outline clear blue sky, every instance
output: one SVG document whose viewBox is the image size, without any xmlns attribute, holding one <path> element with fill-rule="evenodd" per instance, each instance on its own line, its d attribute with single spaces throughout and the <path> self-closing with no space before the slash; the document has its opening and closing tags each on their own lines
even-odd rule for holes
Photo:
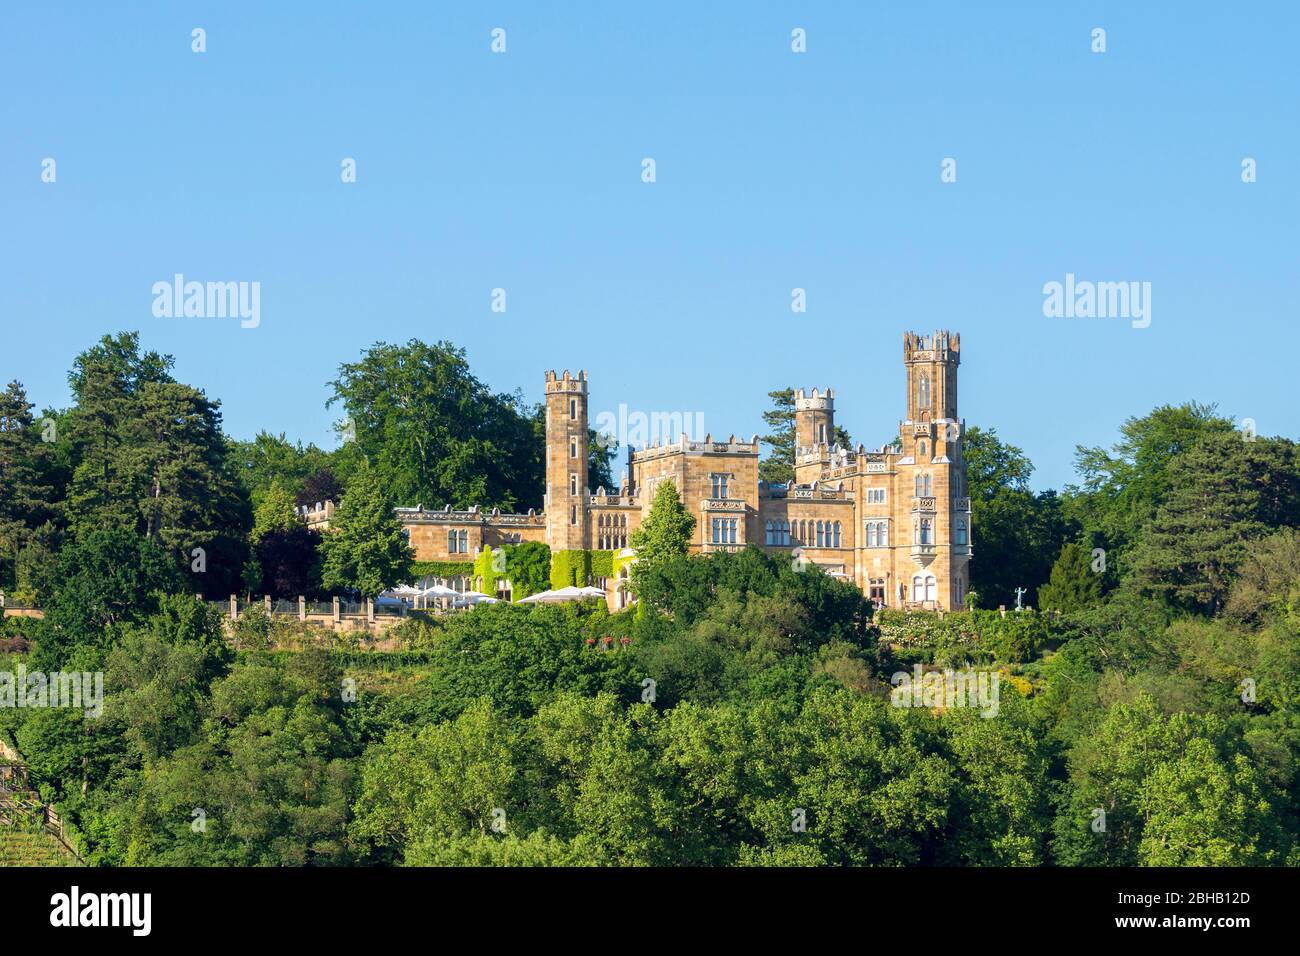
<svg viewBox="0 0 1300 956">
<path fill-rule="evenodd" d="M 714 434 L 759 432 L 766 391 L 788 385 L 837 387 L 839 421 L 870 446 L 892 437 L 903 412 L 901 332 L 948 327 L 962 332 L 961 414 L 1027 449 L 1041 488 L 1071 481 L 1073 446 L 1112 442 L 1124 417 L 1192 398 L 1256 420 L 1261 433 L 1300 437 L 1296 360 L 1300 202 L 1300 5 L 1166 2 L 940 3 L 108 3 L 7 0 L 0 9 L 0 377 L 21 379 L 38 405 L 65 405 L 72 357 L 107 331 L 139 329 L 147 346 L 175 354 L 178 376 L 222 400 L 227 431 L 240 438 L 264 429 L 333 447 L 325 382 L 375 340 L 448 339 L 467 348 L 474 371 L 491 386 L 540 399 L 545 368 L 589 369 L 593 409 L 700 410 Z M 179 271 L 191 279 L 260 281 L 262 324 L 153 317 L 151 285 Z M 1070 272 L 1091 280 L 1152 282 L 1152 322 L 1044 318 L 1042 286 Z M 807 29 L 807 54 L 790 52 L 791 28 Z M 1241 183 L 1242 157 L 1258 160 L 1258 183 Z M 340 183 L 342 158 L 357 159 L 358 183 Z M 808 312 L 791 313 L 791 288 L 807 289 Z M 191 28 L 207 29 L 207 53 L 191 53 Z M 492 288 L 507 289 L 508 312 L 489 311 Z M 506 28 L 507 53 L 491 54 L 489 32 Z M 939 182 L 944 157 L 958 160 L 958 182 Z M 1107 29 L 1107 53 L 1090 52 L 1092 28 Z M 57 183 L 40 182 L 42 158 L 57 159 Z M 657 183 L 640 181 L 645 156 L 657 160 Z"/>
</svg>

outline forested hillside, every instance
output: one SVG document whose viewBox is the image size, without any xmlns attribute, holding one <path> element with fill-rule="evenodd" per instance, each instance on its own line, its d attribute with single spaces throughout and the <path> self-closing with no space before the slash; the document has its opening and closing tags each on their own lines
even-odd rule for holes
<svg viewBox="0 0 1300 956">
<path fill-rule="evenodd" d="M 759 549 L 687 558 L 669 535 L 647 535 L 634 579 L 640 604 L 615 616 L 596 606 L 485 606 L 466 613 L 411 618 L 398 628 L 402 650 L 382 653 L 285 625 L 273 649 L 262 633 L 227 634 L 217 611 L 194 595 L 324 588 L 325 548 L 294 520 L 293 505 L 331 489 L 382 511 L 389 482 L 429 503 L 526 505 L 535 483 L 535 411 L 477 384 L 454 348 L 410 345 L 416 371 L 380 346 L 341 371 L 336 388 L 357 436 L 331 452 L 265 434 L 241 443 L 222 433 L 218 401 L 174 380 L 174 363 L 123 334 L 82 353 L 72 373 L 74 407 L 37 413 L 16 382 L 0 406 L 0 589 L 45 608 L 45 619 L 5 618 L 0 669 L 103 671 L 106 699 L 98 718 L 74 709 L 0 707 L 0 725 L 90 865 L 703 865 L 1200 865 L 1300 863 L 1300 466 L 1293 441 L 1244 435 L 1207 405 L 1166 406 L 1124 423 L 1114 449 L 1079 449 L 1079 484 L 1056 493 L 1030 490 L 1031 463 L 991 426 L 969 436 L 976 608 L 945 615 L 875 611 L 854 586 Z M 998 675 L 996 714 L 940 701 L 897 707 L 896 675 L 970 668 Z M 409 375 L 403 395 L 420 406 L 419 429 L 446 443 L 431 455 L 412 444 L 387 382 Z M 455 407 L 482 410 L 482 434 L 441 429 Z M 487 444 L 514 450 L 489 456 L 501 471 L 477 472 Z M 1030 610 L 998 612 L 1022 587 Z M 430 392 L 435 367 L 460 384 Z M 206 550 L 206 571 L 194 571 L 193 548 Z"/>
</svg>

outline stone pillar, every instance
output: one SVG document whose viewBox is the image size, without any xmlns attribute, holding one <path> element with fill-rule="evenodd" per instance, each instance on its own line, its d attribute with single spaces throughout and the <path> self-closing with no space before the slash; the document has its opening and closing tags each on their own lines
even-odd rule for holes
<svg viewBox="0 0 1300 956">
<path fill-rule="evenodd" d="M 301 595 L 298 598 L 298 605 L 299 621 L 305 621 L 307 616 L 306 607 L 305 596 Z"/>
<path fill-rule="evenodd" d="M 332 597 L 332 613 L 334 625 L 338 625 L 341 621 L 341 615 L 340 602 L 337 595 Z"/>
<path fill-rule="evenodd" d="M 271 598 L 269 594 L 264 596 L 263 604 L 268 616 L 271 614 L 272 607 Z"/>
<path fill-rule="evenodd" d="M 375 620 L 375 616 L 373 600 L 368 596 L 365 600 L 365 606 L 367 622 L 373 624 Z"/>
<path fill-rule="evenodd" d="M 229 601 L 229 616 L 232 621 L 237 619 L 238 615 L 238 599 L 237 595 L 231 594 Z"/>
</svg>

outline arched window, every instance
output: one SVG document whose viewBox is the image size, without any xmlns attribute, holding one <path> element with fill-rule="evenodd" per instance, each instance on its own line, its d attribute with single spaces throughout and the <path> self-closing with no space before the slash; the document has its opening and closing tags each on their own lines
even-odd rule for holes
<svg viewBox="0 0 1300 956">
<path fill-rule="evenodd" d="M 930 407 L 930 382 L 927 373 L 921 373 L 918 385 L 918 408 L 927 409 Z"/>
<path fill-rule="evenodd" d="M 819 520 L 816 524 L 816 545 L 818 548 L 823 547 L 823 523 Z"/>
<path fill-rule="evenodd" d="M 915 487 L 914 492 L 916 497 L 921 497 L 923 493 L 923 483 L 922 476 L 918 473 L 915 477 L 914 483 Z"/>
<path fill-rule="evenodd" d="M 967 545 L 967 529 L 964 519 L 959 519 L 956 521 L 954 529 L 955 543 L 959 545 Z"/>
<path fill-rule="evenodd" d="M 918 457 L 923 458 L 927 457 L 927 442 L 924 440 L 920 440 L 918 444 Z"/>
<path fill-rule="evenodd" d="M 765 522 L 766 542 L 767 546 L 772 546 L 776 543 L 775 539 L 773 522 L 769 520 Z"/>
<path fill-rule="evenodd" d="M 925 588 L 926 586 L 925 597 L 926 601 L 936 601 L 936 578 L 932 575 L 927 575 L 925 579 Z"/>
<path fill-rule="evenodd" d="M 930 519 L 922 519 L 920 523 L 920 532 L 919 543 L 923 545 L 927 545 L 931 543 L 931 534 L 932 528 Z"/>
<path fill-rule="evenodd" d="M 833 527 L 833 548 L 841 548 L 841 521 L 835 521 Z"/>
<path fill-rule="evenodd" d="M 924 580 L 920 575 L 912 577 L 912 601 L 919 602 L 924 600 L 925 589 Z"/>
</svg>

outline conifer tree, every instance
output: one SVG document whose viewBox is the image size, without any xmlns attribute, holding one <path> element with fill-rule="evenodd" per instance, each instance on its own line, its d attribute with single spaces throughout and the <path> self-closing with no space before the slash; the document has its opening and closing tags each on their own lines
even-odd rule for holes
<svg viewBox="0 0 1300 956">
<path fill-rule="evenodd" d="M 324 556 L 322 578 L 325 588 L 355 589 L 365 596 L 372 598 L 384 590 L 410 578 L 414 554 L 393 511 L 393 504 L 386 494 L 377 471 L 364 465 L 355 471 L 340 504 L 332 516 L 329 531 L 323 535 L 321 546 Z"/>
<path fill-rule="evenodd" d="M 637 560 L 632 569 L 633 576 L 687 553 L 695 526 L 695 518 L 687 513 L 681 502 L 674 481 L 662 480 L 656 488 L 651 509 L 644 522 L 631 534 L 630 543 L 637 553 Z"/>
</svg>

